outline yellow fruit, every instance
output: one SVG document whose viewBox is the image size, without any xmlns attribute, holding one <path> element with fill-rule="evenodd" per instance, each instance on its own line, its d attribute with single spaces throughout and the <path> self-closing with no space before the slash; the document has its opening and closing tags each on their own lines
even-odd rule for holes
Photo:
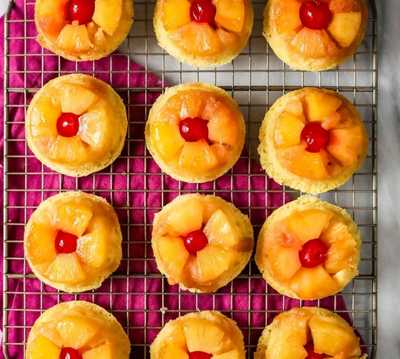
<svg viewBox="0 0 400 359">
<path fill-rule="evenodd" d="M 176 346 L 173 342 L 172 344 L 168 344 L 162 351 L 161 356 L 162 359 L 189 359 L 189 355 L 187 351 L 183 348 Z"/>
<path fill-rule="evenodd" d="M 241 32 L 244 26 L 245 14 L 245 9 L 244 0 L 215 0 L 216 12 L 215 22 L 221 27 L 234 32 Z"/>
<path fill-rule="evenodd" d="M 53 214 L 53 225 L 58 229 L 63 231 L 69 233 L 73 234 L 79 237 L 85 232 L 88 227 L 93 215 L 91 208 L 83 204 L 79 204 L 76 202 L 69 203 L 65 203 L 61 206 L 57 206 Z"/>
<path fill-rule="evenodd" d="M 361 11 L 361 3 L 363 2 L 352 0 L 331 0 L 329 4 L 329 6 L 330 10 L 334 13 L 344 12 Z"/>
<path fill-rule="evenodd" d="M 61 111 L 65 113 L 73 113 L 77 115 L 83 114 L 95 101 L 98 97 L 94 92 L 82 86 L 64 83 L 61 90 L 62 91 L 61 102 Z"/>
<path fill-rule="evenodd" d="M 221 354 L 213 355 L 212 359 L 238 359 L 240 358 L 240 354 L 239 354 L 238 350 L 231 350 L 231 351 Z"/>
<path fill-rule="evenodd" d="M 334 56 L 338 51 L 337 47 L 328 34 L 325 30 L 315 30 L 309 29 L 304 27 L 296 34 L 291 42 L 292 46 L 300 53 L 305 56 L 313 58 L 318 58 L 326 56 Z"/>
<path fill-rule="evenodd" d="M 39 28 L 48 36 L 52 38 L 56 38 L 62 29 L 67 23 L 66 18 L 66 5 L 69 0 L 62 0 L 58 1 L 54 1 L 42 2 L 37 6 L 37 16 Z"/>
<path fill-rule="evenodd" d="M 28 352 L 30 353 L 29 358 L 32 359 L 59 359 L 60 354 L 62 350 L 44 336 L 38 335 L 32 342 L 28 344 Z"/>
<path fill-rule="evenodd" d="M 53 98 L 43 96 L 38 99 L 37 103 L 37 107 L 32 108 L 31 117 L 31 132 L 33 136 L 37 136 L 53 138 L 58 135 L 57 128 L 56 124 L 58 119 L 61 114 L 61 109 L 58 101 Z"/>
<path fill-rule="evenodd" d="M 187 24 L 191 22 L 190 15 L 190 7 L 191 5 L 189 0 L 165 0 L 163 7 L 164 12 L 163 19 L 164 25 L 167 31 L 174 31 Z"/>
<path fill-rule="evenodd" d="M 302 23 L 299 14 L 300 12 L 301 2 L 294 0 L 287 0 L 283 1 L 277 2 L 273 9 L 273 14 L 275 18 L 276 29 L 280 33 L 290 35 L 294 35 L 302 27 Z"/>
<path fill-rule="evenodd" d="M 57 230 L 48 225 L 36 222 L 32 222 L 31 232 L 28 238 L 28 250 L 31 260 L 33 264 L 37 264 L 48 263 L 54 260 L 56 256 L 55 243 L 55 239 L 57 234 Z"/>
<path fill-rule="evenodd" d="M 345 48 L 350 46 L 356 38 L 359 32 L 362 20 L 362 16 L 360 12 L 345 12 L 343 13 L 338 13 L 334 15 L 332 20 L 328 28 L 329 33 L 331 34 L 340 46 Z"/>
<path fill-rule="evenodd" d="M 107 0 L 95 0 L 95 11 L 93 17 L 93 21 L 100 27 L 109 35 L 112 36 L 118 27 L 122 14 L 122 0 L 115 0 L 111 1 Z"/>
<path fill-rule="evenodd" d="M 208 94 L 204 92 L 200 91 L 193 90 L 191 91 L 185 92 L 179 95 L 181 100 L 180 109 L 178 105 L 174 110 L 179 113 L 180 119 L 183 119 L 189 117 L 193 118 L 197 117 L 201 117 L 202 111 L 203 111 Z"/>
<path fill-rule="evenodd" d="M 85 280 L 86 275 L 83 270 L 82 266 L 76 254 L 77 253 L 70 253 L 68 254 L 58 254 L 56 258 L 48 268 L 46 274 L 48 278 L 52 281 L 56 282 L 60 282 L 70 284 L 79 283 Z"/>
<path fill-rule="evenodd" d="M 233 146 L 237 143 L 238 137 L 238 124 L 236 118 L 236 114 L 231 111 L 227 106 L 219 102 L 219 106 L 217 106 L 215 110 L 214 115 L 208 122 L 208 129 L 209 133 L 208 136 L 210 141 L 222 144 Z"/>
<path fill-rule="evenodd" d="M 70 347 L 75 349 L 79 349 L 83 347 L 92 340 L 97 333 L 98 333 L 98 329 L 95 324 L 81 317 L 73 316 L 62 318 L 57 324 L 57 330 L 61 337 L 63 341 L 63 347 Z"/>
<path fill-rule="evenodd" d="M 109 123 L 106 119 L 108 115 L 106 108 L 101 106 L 94 108 L 80 116 L 79 120 L 80 126 L 79 131 L 79 135 L 82 141 L 89 145 L 94 149 L 100 150 L 105 147 L 107 141 L 111 141 L 112 131 L 111 127 Z"/>
<path fill-rule="evenodd" d="M 336 96 L 332 94 L 328 94 L 317 90 L 311 90 L 305 97 L 305 103 L 307 116 L 309 121 L 317 121 L 322 122 L 326 118 L 336 112 L 342 104 L 342 100 Z"/>
<path fill-rule="evenodd" d="M 227 31 L 222 28 L 218 28 L 216 31 L 217 34 L 223 47 L 235 48 L 237 45 L 240 36 L 235 33 Z"/>
<path fill-rule="evenodd" d="M 114 357 L 113 353 L 112 346 L 109 342 L 94 348 L 87 351 L 82 354 L 82 359 L 113 359 Z"/>
<path fill-rule="evenodd" d="M 331 245 L 337 241 L 346 240 L 352 241 L 353 240 L 346 225 L 342 222 L 338 220 L 335 219 L 331 221 L 331 222 L 324 232 L 321 238 L 329 244 Z"/>
<path fill-rule="evenodd" d="M 68 138 L 59 135 L 51 145 L 49 149 L 49 157 L 54 160 L 58 162 L 67 163 L 73 163 L 75 166 L 82 163 L 86 162 L 89 155 L 86 146 L 82 141 L 79 136 L 72 137 Z"/>
<path fill-rule="evenodd" d="M 102 267 L 106 264 L 108 255 L 107 250 L 107 232 L 101 233 L 97 232 L 85 235 L 79 238 L 78 242 L 77 253 L 82 261 L 86 264 L 93 267 L 98 268 Z"/>
<path fill-rule="evenodd" d="M 171 160 L 175 158 L 179 153 L 182 149 L 185 143 L 179 132 L 178 125 L 166 122 L 155 122 L 152 126 L 152 131 L 154 134 L 154 138 L 156 147 L 161 156 L 166 160 Z"/>
<path fill-rule="evenodd" d="M 214 152 L 211 148 L 205 141 L 201 140 L 196 142 L 186 142 L 183 147 L 182 151 L 179 158 L 179 166 L 187 170 L 195 171 L 198 173 L 203 174 L 208 171 L 213 169 L 218 166 L 219 160 Z"/>
<path fill-rule="evenodd" d="M 329 248 L 327 258 L 325 262 L 325 269 L 330 273 L 334 274 L 346 268 L 351 264 L 352 264 L 352 260 L 356 253 L 356 245 L 354 240 L 350 239 L 345 239 L 343 240 L 338 240 L 333 243 Z"/>
<path fill-rule="evenodd" d="M 88 31 L 85 25 L 68 24 L 63 27 L 57 39 L 57 44 L 61 49 L 72 52 L 76 53 L 87 52 L 93 45 L 90 40 Z"/>
<path fill-rule="evenodd" d="M 238 243 L 240 239 L 240 234 L 235 224 L 231 222 L 227 215 L 221 210 L 217 210 L 211 217 L 204 228 L 204 232 L 208 239 L 209 244 L 224 247 L 235 247 Z"/>
<path fill-rule="evenodd" d="M 280 280 L 283 281 L 289 280 L 291 278 L 296 274 L 301 267 L 301 263 L 299 257 L 299 250 L 296 248 L 287 248 L 277 245 L 273 245 L 267 250 L 267 254 L 270 265 L 274 276 Z"/>
<path fill-rule="evenodd" d="M 300 117 L 288 112 L 283 112 L 279 118 L 278 122 L 276 126 L 274 134 L 275 144 L 279 147 L 285 148 L 300 144 L 301 140 L 301 133 L 305 125 L 304 120 Z"/>
</svg>

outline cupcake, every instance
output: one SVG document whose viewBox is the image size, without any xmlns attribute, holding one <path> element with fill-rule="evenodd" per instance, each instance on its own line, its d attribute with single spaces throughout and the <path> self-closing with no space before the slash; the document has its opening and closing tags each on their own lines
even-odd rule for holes
<svg viewBox="0 0 400 359">
<path fill-rule="evenodd" d="M 333 295 L 342 290 L 358 273 L 361 242 L 359 230 L 347 212 L 340 208 L 311 196 L 304 196 L 276 210 L 265 222 L 259 235 L 255 261 L 266 282 L 281 294 L 297 299 L 308 300 L 319 299 Z"/>
<path fill-rule="evenodd" d="M 368 136 L 360 115 L 352 104 L 342 96 L 334 92 L 322 89 L 310 88 L 305 88 L 290 93 L 277 100 L 267 113 L 261 127 L 259 137 L 260 141 L 259 150 L 261 164 L 269 176 L 279 183 L 307 193 L 322 193 L 340 186 L 350 179 L 354 172 L 358 170 L 366 157 L 368 150 Z"/>
<path fill-rule="evenodd" d="M 73 301 L 59 304 L 45 311 L 36 321 L 30 331 L 26 347 L 25 359 L 128 359 L 130 351 L 130 342 L 128 337 L 122 327 L 113 315 L 97 305 L 82 301 Z"/>
<path fill-rule="evenodd" d="M 38 159 L 46 166 L 62 174 L 78 177 L 88 175 L 106 168 L 119 156 L 124 146 L 128 123 L 125 107 L 122 100 L 112 88 L 102 81 L 87 75 L 79 74 L 73 74 L 60 77 L 50 81 L 40 90 L 34 96 L 29 106 L 26 117 L 26 137 L 28 146 Z"/>
<path fill-rule="evenodd" d="M 150 111 L 145 132 L 147 148 L 160 168 L 174 179 L 192 183 L 201 183 L 211 181 L 221 176 L 231 169 L 239 158 L 245 143 L 245 125 L 243 117 L 236 102 L 222 89 L 209 85 L 199 83 L 182 85 L 170 88 L 161 96 L 157 100 Z"/>
<path fill-rule="evenodd" d="M 264 35 L 273 50 L 279 58 L 293 69 L 307 71 L 318 71 L 325 70 L 335 67 L 354 54 L 362 41 L 366 31 L 368 19 L 368 8 L 365 0 L 269 0 L 265 9 L 264 18 Z"/>
<path fill-rule="evenodd" d="M 181 288 L 196 292 L 214 292 L 227 284 L 240 274 L 250 259 L 253 247 L 253 230 L 249 219 L 230 203 L 211 195 L 190 194 L 180 196 L 167 205 L 155 216 L 152 234 L 152 245 L 158 268 L 167 278 L 170 285 L 179 284 Z"/>
<path fill-rule="evenodd" d="M 359 340 L 352 327 L 342 318 L 338 315 L 326 309 L 310 307 L 304 308 L 297 308 L 282 313 L 275 317 L 271 324 L 265 328 L 260 338 L 254 358 L 257 359 L 280 359 L 284 358 L 293 359 L 323 359 L 327 358 L 344 359 L 366 359 L 367 355 L 362 355 Z"/>
<path fill-rule="evenodd" d="M 199 67 L 210 67 L 225 64 L 231 61 L 240 53 L 247 43 L 253 27 L 253 10 L 250 0 L 157 0 L 154 17 L 154 29 L 160 46 L 180 61 Z"/>
<path fill-rule="evenodd" d="M 54 196 L 41 203 L 31 216 L 25 228 L 24 240 L 25 256 L 34 274 L 45 283 L 57 289 L 67 292 L 80 292 L 98 288 L 106 278 L 117 269 L 121 260 L 121 248 L 122 236 L 117 216 L 113 208 L 102 198 L 81 192 L 66 192 Z"/>
<path fill-rule="evenodd" d="M 195 313 L 191 313 L 174 320 L 168 322 L 160 332 L 152 344 L 150 350 L 150 355 L 151 359 L 225 359 L 245 359 L 245 355 L 243 335 L 235 322 L 217 311 L 202 311 Z"/>
<path fill-rule="evenodd" d="M 107 56 L 117 49 L 127 36 L 133 23 L 133 0 L 37 0 L 35 4 L 35 22 L 38 33 L 38 41 L 41 46 L 69 60 L 78 61 L 85 60 L 96 60 Z"/>
</svg>

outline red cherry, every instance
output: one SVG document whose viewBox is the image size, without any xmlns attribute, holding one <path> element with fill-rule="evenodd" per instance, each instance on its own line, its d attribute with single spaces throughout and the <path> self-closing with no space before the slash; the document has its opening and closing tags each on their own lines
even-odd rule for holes
<svg viewBox="0 0 400 359">
<path fill-rule="evenodd" d="M 82 359 L 82 357 L 78 350 L 71 348 L 63 348 L 60 354 L 60 355 L 59 359 Z"/>
<path fill-rule="evenodd" d="M 328 3 L 321 0 L 309 0 L 302 3 L 300 10 L 300 17 L 303 25 L 308 28 L 317 30 L 320 29 L 327 29 L 332 20 L 333 16 L 331 11 L 330 11 Z"/>
<path fill-rule="evenodd" d="M 72 113 L 62 113 L 60 117 L 58 118 L 57 123 L 57 130 L 59 134 L 60 135 L 64 137 L 75 137 L 79 130 L 79 116 Z"/>
<path fill-rule="evenodd" d="M 314 352 L 314 348 L 312 344 L 308 344 L 305 346 L 306 352 L 307 350 L 308 356 L 307 355 L 306 359 L 324 359 L 327 357 L 323 354 L 318 354 Z"/>
<path fill-rule="evenodd" d="M 314 153 L 319 152 L 323 149 L 325 149 L 329 142 L 330 137 L 328 131 L 323 128 L 319 122 L 309 122 L 303 129 L 301 135 L 301 140 L 307 144 L 306 151 Z"/>
<path fill-rule="evenodd" d="M 189 359 L 211 359 L 212 357 L 212 355 L 204 352 L 198 351 L 194 352 L 189 353 Z"/>
<path fill-rule="evenodd" d="M 195 22 L 202 23 L 207 23 L 211 26 L 214 26 L 215 22 L 216 11 L 216 7 L 214 5 L 211 0 L 193 0 L 191 3 L 190 12 L 191 20 Z"/>
<path fill-rule="evenodd" d="M 187 118 L 180 121 L 179 125 L 181 136 L 188 142 L 195 142 L 203 139 L 204 140 L 208 141 L 208 130 L 207 121 L 197 117 L 195 118 Z"/>
<path fill-rule="evenodd" d="M 70 21 L 77 21 L 81 24 L 87 24 L 92 21 L 93 16 L 95 9 L 95 0 L 70 0 L 67 4 L 67 11 L 68 17 Z"/>
<path fill-rule="evenodd" d="M 324 263 L 327 257 L 328 247 L 322 240 L 318 239 L 312 239 L 304 244 L 300 252 L 299 251 L 299 256 L 302 266 L 306 268 L 311 268 L 315 267 Z"/>
<path fill-rule="evenodd" d="M 198 230 L 190 233 L 184 237 L 184 243 L 185 247 L 190 254 L 195 255 L 199 251 L 206 247 L 208 243 L 208 240 L 206 236 L 202 230 Z"/>
<path fill-rule="evenodd" d="M 72 234 L 61 231 L 58 231 L 55 241 L 55 244 L 56 252 L 60 254 L 63 253 L 72 253 L 76 251 L 77 247 L 77 241 L 78 237 Z"/>
</svg>

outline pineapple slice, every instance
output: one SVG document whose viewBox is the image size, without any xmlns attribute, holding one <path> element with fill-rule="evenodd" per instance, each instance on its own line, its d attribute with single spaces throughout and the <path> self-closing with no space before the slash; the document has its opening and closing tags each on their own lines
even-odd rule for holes
<svg viewBox="0 0 400 359">
<path fill-rule="evenodd" d="M 101 231 L 99 230 L 93 233 L 87 234 L 79 238 L 78 242 L 77 253 L 82 261 L 86 264 L 95 268 L 99 268 L 106 265 L 108 259 L 107 244 L 107 229 L 105 228 Z"/>
<path fill-rule="evenodd" d="M 336 112 L 342 104 L 342 100 L 334 95 L 315 90 L 316 91 L 310 91 L 305 97 L 305 104 L 307 116 L 309 121 L 315 121 L 322 122 L 326 118 Z"/>
<path fill-rule="evenodd" d="M 39 335 L 30 343 L 28 345 L 29 359 L 59 359 L 61 351 L 61 348 L 58 347 L 52 342 L 47 338 L 41 335 Z"/>
<path fill-rule="evenodd" d="M 270 264 L 272 270 L 275 277 L 282 281 L 286 281 L 293 277 L 301 268 L 301 263 L 299 257 L 299 250 L 296 248 L 288 248 L 282 247 L 278 245 L 272 245 L 267 251 L 268 260 Z"/>
<path fill-rule="evenodd" d="M 70 253 L 68 254 L 58 254 L 56 258 L 48 268 L 46 274 L 46 275 L 51 281 L 64 283 L 71 284 L 79 283 L 85 281 L 86 275 L 78 258 L 76 253 Z"/>
<path fill-rule="evenodd" d="M 172 343 L 165 346 L 162 351 L 161 356 L 162 359 L 189 359 L 189 355 L 187 351 L 184 348 L 176 346 L 174 343 Z"/>
<path fill-rule="evenodd" d="M 238 44 L 239 36 L 235 33 L 227 31 L 221 28 L 217 28 L 216 32 L 220 40 L 223 47 L 228 48 L 236 48 L 237 44 Z"/>
<path fill-rule="evenodd" d="M 240 239 L 240 234 L 238 229 L 235 224 L 231 222 L 228 216 L 221 210 L 217 210 L 210 218 L 203 230 L 208 239 L 210 245 L 216 245 L 222 247 L 226 247 L 231 248 L 237 246 Z"/>
<path fill-rule="evenodd" d="M 245 18 L 245 9 L 244 0 L 215 0 L 216 11 L 215 22 L 221 27 L 233 32 L 239 33 L 243 30 Z"/>
<path fill-rule="evenodd" d="M 220 327 L 213 323 L 209 321 L 204 319 L 194 318 L 190 318 L 185 321 L 183 325 L 184 334 L 185 334 L 188 351 L 191 352 L 201 351 L 211 353 L 216 353 L 221 352 L 224 346 L 224 339 L 225 333 Z"/>
<path fill-rule="evenodd" d="M 180 152 L 185 144 L 184 140 L 181 136 L 178 129 L 177 125 L 172 123 L 164 122 L 155 122 L 152 126 L 152 131 L 154 134 L 155 144 L 158 151 L 162 157 L 166 160 L 173 160 Z"/>
<path fill-rule="evenodd" d="M 182 238 L 178 237 L 156 237 L 154 240 L 155 245 L 162 261 L 164 265 L 167 269 L 168 274 L 175 278 L 180 278 L 182 274 L 184 268 L 190 256 L 189 252 L 185 248 Z"/>
<path fill-rule="evenodd" d="M 67 24 L 66 17 L 66 5 L 69 0 L 59 0 L 57 1 L 50 1 L 42 2 L 37 5 L 37 15 L 38 27 L 48 36 L 53 39 L 56 39 L 58 35 L 63 28 Z"/>
<path fill-rule="evenodd" d="M 106 108 L 104 106 L 100 106 L 83 114 L 79 119 L 79 135 L 81 140 L 92 147 L 96 150 L 100 150 L 105 147 L 107 142 L 111 141 L 110 136 L 113 132 L 110 125 L 109 121 L 107 121 L 107 116 L 108 116 Z"/>
<path fill-rule="evenodd" d="M 213 354 L 212 359 L 238 359 L 241 357 L 238 350 L 231 350 L 231 351 L 221 354 L 214 355 Z"/>
<path fill-rule="evenodd" d="M 180 95 L 180 99 L 181 101 L 180 106 L 174 110 L 179 112 L 179 118 L 184 119 L 188 117 L 194 118 L 197 117 L 201 117 L 201 115 L 205 105 L 207 95 L 201 91 L 190 91 Z"/>
<path fill-rule="evenodd" d="M 294 0 L 286 0 L 284 1 L 276 2 L 276 4 L 273 8 L 273 16 L 275 20 L 275 24 L 277 32 L 287 35 L 295 35 L 302 27 L 302 23 L 300 17 L 300 12 L 301 2 Z"/>
<path fill-rule="evenodd" d="M 86 52 L 91 49 L 93 45 L 90 40 L 88 31 L 86 25 L 68 24 L 63 27 L 63 28 L 59 34 L 56 42 L 59 47 L 64 50 L 75 53 L 82 53 Z"/>
<path fill-rule="evenodd" d="M 122 0 L 115 0 L 111 1 L 107 0 L 95 0 L 95 9 L 93 17 L 93 21 L 100 27 L 110 36 L 112 36 L 118 28 L 120 20 L 122 16 Z"/>
<path fill-rule="evenodd" d="M 342 222 L 336 219 L 333 219 L 326 230 L 323 233 L 321 238 L 325 241 L 330 245 L 334 244 L 337 241 L 345 240 L 349 241 L 353 240 L 346 225 Z"/>
<path fill-rule="evenodd" d="M 96 94 L 92 91 L 88 89 L 83 86 L 73 84 L 63 83 L 61 91 L 62 91 L 61 102 L 61 111 L 64 113 L 73 113 L 77 115 L 83 114 L 98 98 Z"/>
<path fill-rule="evenodd" d="M 114 357 L 112 346 L 108 341 L 107 343 L 106 343 L 94 348 L 87 351 L 82 354 L 82 359 L 113 359 Z"/>
<path fill-rule="evenodd" d="M 57 234 L 57 230 L 48 225 L 36 222 L 32 222 L 31 232 L 27 243 L 30 259 L 34 265 L 37 264 L 49 263 L 53 261 L 57 254 L 55 248 L 55 239 Z"/>
<path fill-rule="evenodd" d="M 182 169 L 194 171 L 201 174 L 204 174 L 218 166 L 219 160 L 214 152 L 211 148 L 205 141 L 201 140 L 196 142 L 186 142 L 183 147 L 182 151 L 179 157 L 179 165 Z"/>
<path fill-rule="evenodd" d="M 166 31 L 173 31 L 178 29 L 187 24 L 191 22 L 190 15 L 190 7 L 191 5 L 189 0 L 165 0 L 163 7 L 164 14 L 163 15 L 163 21 Z"/>
<path fill-rule="evenodd" d="M 348 268 L 348 266 L 352 264 L 353 258 L 356 253 L 356 245 L 354 240 L 349 240 L 345 239 L 336 241 L 329 247 L 327 258 L 325 262 L 325 268 L 329 273 L 334 274 L 339 272 L 344 269 Z"/>
<path fill-rule="evenodd" d="M 349 47 L 353 43 L 357 36 L 359 32 L 361 26 L 362 16 L 360 12 L 346 12 L 344 13 L 339 13 L 335 14 L 328 28 L 329 33 L 331 34 L 340 46 L 344 48 Z"/>
<path fill-rule="evenodd" d="M 238 139 L 238 125 L 236 119 L 236 114 L 231 111 L 226 105 L 219 101 L 218 100 L 215 110 L 214 115 L 210 119 L 208 123 L 208 136 L 210 141 L 222 144 L 233 146 L 237 143 Z"/>
<path fill-rule="evenodd" d="M 283 112 L 279 118 L 278 122 L 275 129 L 274 134 L 275 144 L 279 147 L 285 148 L 300 144 L 301 140 L 301 133 L 305 125 L 304 123 L 304 119 L 291 113 L 287 112 Z"/>
<path fill-rule="evenodd" d="M 290 288 L 300 297 L 304 299 L 309 300 L 325 297 L 332 295 L 338 291 L 339 287 L 337 283 L 326 271 L 322 266 L 318 266 L 314 268 L 301 268 L 291 280 L 290 283 Z"/>
<path fill-rule="evenodd" d="M 57 324 L 57 330 L 61 337 L 63 341 L 63 347 L 70 347 L 78 350 L 82 348 L 90 342 L 95 336 L 98 332 L 96 325 L 87 319 L 82 317 L 71 316 L 62 318 Z"/>
<path fill-rule="evenodd" d="M 43 137 L 54 138 L 58 135 L 57 128 L 56 124 L 58 119 L 61 114 L 61 109 L 58 101 L 53 98 L 46 96 L 41 96 L 37 102 L 37 106 L 32 108 L 31 119 L 31 130 L 32 136 L 37 137 Z"/>
<path fill-rule="evenodd" d="M 318 58 L 328 56 L 335 56 L 339 50 L 328 34 L 325 30 L 314 30 L 303 27 L 294 37 L 291 42 L 291 44 L 298 52 L 307 57 L 314 58 Z"/>
</svg>

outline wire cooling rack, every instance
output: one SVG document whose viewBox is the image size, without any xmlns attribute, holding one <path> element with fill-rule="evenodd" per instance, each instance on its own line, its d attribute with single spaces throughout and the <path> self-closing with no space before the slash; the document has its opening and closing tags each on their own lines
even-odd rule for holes
<svg viewBox="0 0 400 359">
<path fill-rule="evenodd" d="M 366 39 L 354 57 L 336 70 L 318 73 L 294 72 L 278 60 L 262 37 L 262 15 L 265 1 L 253 0 L 256 17 L 253 35 L 246 50 L 231 64 L 213 70 L 200 70 L 178 63 L 158 47 L 152 27 L 154 0 L 137 0 L 135 4 L 135 23 L 129 36 L 119 52 L 106 59 L 82 64 L 63 60 L 41 48 L 35 41 L 36 32 L 33 21 L 34 0 L 14 0 L 6 17 L 4 28 L 5 47 L 4 196 L 4 247 L 3 346 L 5 358 L 22 358 L 28 333 L 34 321 L 44 310 L 61 301 L 81 299 L 97 303 L 111 311 L 124 326 L 132 341 L 132 358 L 149 358 L 149 346 L 161 327 L 170 319 L 191 311 L 211 309 L 219 310 L 236 320 L 243 331 L 249 358 L 251 359 L 261 331 L 276 313 L 294 306 L 316 304 L 333 310 L 352 320 L 362 339 L 364 351 L 375 358 L 377 325 L 376 290 L 376 102 L 377 94 L 376 11 L 372 0 Z M 323 197 L 348 210 L 360 227 L 363 237 L 362 256 L 360 274 L 340 295 L 312 303 L 304 303 L 280 296 L 265 284 L 252 260 L 242 274 L 229 285 L 214 295 L 194 295 L 169 286 L 157 270 L 150 246 L 151 223 L 154 213 L 180 193 L 194 192 L 213 193 L 233 202 L 250 217 L 257 232 L 268 214 L 299 194 L 287 188 L 278 186 L 266 178 L 259 165 L 256 150 L 258 128 L 266 110 L 280 95 L 303 86 L 327 87 L 339 91 L 353 102 L 362 114 L 369 132 L 371 145 L 365 165 L 346 185 Z M 120 158 L 109 169 L 82 179 L 75 179 L 56 174 L 40 164 L 26 146 L 24 135 L 24 114 L 34 93 L 51 78 L 72 72 L 82 72 L 94 75 L 112 84 L 125 100 L 128 111 L 130 128 L 125 148 Z M 145 148 L 143 132 L 146 117 L 153 101 L 167 86 L 189 81 L 202 81 L 215 84 L 228 90 L 239 103 L 247 121 L 247 148 L 233 170 L 217 181 L 201 185 L 193 185 L 177 182 L 162 174 Z M 23 255 L 23 230 L 29 216 L 41 201 L 58 192 L 79 189 L 101 195 L 110 201 L 118 212 L 124 236 L 122 265 L 97 291 L 76 295 L 66 295 L 40 283 L 31 273 Z"/>
</svg>

